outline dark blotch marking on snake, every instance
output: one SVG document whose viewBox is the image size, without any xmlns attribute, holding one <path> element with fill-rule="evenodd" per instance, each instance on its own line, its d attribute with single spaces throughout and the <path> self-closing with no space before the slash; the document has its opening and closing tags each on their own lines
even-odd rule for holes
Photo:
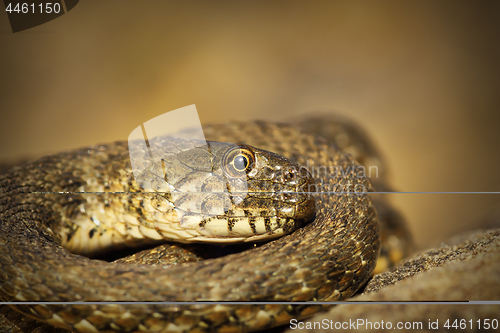
<svg viewBox="0 0 500 333">
<path fill-rule="evenodd" d="M 255 218 L 251 217 L 249 219 L 249 223 L 252 230 L 254 234 L 257 234 L 255 223 Z"/>
<path fill-rule="evenodd" d="M 265 227 L 266 231 L 270 233 L 271 231 L 272 233 L 271 224 L 270 218 L 266 217 L 264 219 Z"/>
<path fill-rule="evenodd" d="M 199 221 L 199 226 L 200 228 L 204 228 L 206 224 L 207 223 L 211 220 L 210 217 L 209 219 L 203 220 L 200 222 Z"/>
<path fill-rule="evenodd" d="M 236 222 L 236 219 L 232 218 L 229 218 L 227 221 L 228 231 L 231 232 Z"/>
<path fill-rule="evenodd" d="M 70 230 L 67 235 L 67 242 L 69 242 L 75 234 L 79 228 L 79 226 L 75 227 L 77 228 L 70 228 Z"/>
</svg>

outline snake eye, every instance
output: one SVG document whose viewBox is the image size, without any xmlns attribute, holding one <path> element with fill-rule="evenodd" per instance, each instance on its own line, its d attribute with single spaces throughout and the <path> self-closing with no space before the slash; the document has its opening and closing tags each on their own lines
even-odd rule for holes
<svg viewBox="0 0 500 333">
<path fill-rule="evenodd" d="M 251 148 L 243 145 L 239 145 L 229 149 L 224 155 L 222 162 L 222 166 L 225 173 L 229 176 L 234 178 L 238 178 L 243 176 L 251 170 L 253 165 L 255 161 L 255 157 L 253 152 Z"/>
<path fill-rule="evenodd" d="M 239 155 L 234 158 L 233 163 L 236 170 L 240 171 L 244 171 L 247 167 L 249 165 L 249 161 L 247 157 L 244 155 Z"/>
</svg>

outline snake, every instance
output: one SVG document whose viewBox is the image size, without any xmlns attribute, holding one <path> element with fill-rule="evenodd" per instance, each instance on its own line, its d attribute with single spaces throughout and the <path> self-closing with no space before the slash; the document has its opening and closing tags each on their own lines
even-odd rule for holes
<svg viewBox="0 0 500 333">
<path fill-rule="evenodd" d="M 62 152 L 19 165 L 0 175 L 0 299 L 4 301 L 82 302 L 77 304 L 22 304 L 10 306 L 29 317 L 53 326 L 80 332 L 249 332 L 286 324 L 292 319 L 307 318 L 326 307 L 313 303 L 343 300 L 353 296 L 371 276 L 380 252 L 381 238 L 375 206 L 368 192 L 374 191 L 369 177 L 358 172 L 362 157 L 351 155 L 317 133 L 326 122 L 320 118 L 313 122 L 301 121 L 289 124 L 260 121 L 243 121 L 202 127 L 208 143 L 202 147 L 168 138 L 161 138 L 156 142 L 171 160 L 171 172 L 161 179 L 166 185 L 162 191 L 143 191 L 140 180 L 134 177 L 127 142 L 118 142 Z M 176 263 L 148 265 L 123 261 L 111 262 L 93 258 L 103 252 L 128 247 L 152 246 L 173 241 L 184 243 L 201 242 L 205 256 L 214 242 L 223 242 L 222 250 L 233 249 L 221 256 L 211 255 L 205 260 L 182 260 Z M 239 186 L 241 179 L 246 186 L 243 192 Z M 202 188 L 204 197 L 194 195 Z"/>
</svg>

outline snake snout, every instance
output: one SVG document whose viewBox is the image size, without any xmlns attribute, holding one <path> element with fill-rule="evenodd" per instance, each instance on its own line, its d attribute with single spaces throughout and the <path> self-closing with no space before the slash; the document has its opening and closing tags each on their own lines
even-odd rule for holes
<svg viewBox="0 0 500 333">
<path fill-rule="evenodd" d="M 304 177 L 298 174 L 300 180 L 296 187 L 296 202 L 297 202 L 295 215 L 296 227 L 297 228 L 306 224 L 314 219 L 316 214 L 316 205 L 314 193 L 310 192 L 315 188 L 315 181 L 312 177 L 308 171 L 304 173 Z"/>
</svg>

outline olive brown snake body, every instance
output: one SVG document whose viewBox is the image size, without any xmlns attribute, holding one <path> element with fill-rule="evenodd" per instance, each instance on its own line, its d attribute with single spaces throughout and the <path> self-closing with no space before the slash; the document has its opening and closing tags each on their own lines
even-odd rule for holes
<svg viewBox="0 0 500 333">
<path fill-rule="evenodd" d="M 202 332 L 207 331 L 235 332 L 256 330 L 286 323 L 293 318 L 304 318 L 322 308 L 316 305 L 263 304 L 274 301 L 329 301 L 346 299 L 354 294 L 369 277 L 375 265 L 380 246 L 376 213 L 368 194 L 323 193 L 314 196 L 316 208 L 314 221 L 288 235 L 259 246 L 219 258 L 179 264 L 169 267 L 105 262 L 85 258 L 71 253 L 59 244 L 68 244 L 68 235 L 98 234 L 109 231 L 102 220 L 92 233 L 83 223 L 80 231 L 64 227 L 85 203 L 85 214 L 95 207 L 105 217 L 107 208 L 123 202 L 127 213 L 139 214 L 147 205 L 136 202 L 138 194 L 127 194 L 134 185 L 130 180 L 129 164 L 126 145 L 117 143 L 54 155 L 13 169 L 0 177 L 0 297 L 6 301 L 261 301 L 265 303 L 229 305 L 207 304 L 184 305 L 174 304 L 123 305 L 117 304 L 16 306 L 16 310 L 53 325 L 81 332 L 116 331 L 132 332 L 137 331 L 167 332 L 172 331 Z M 298 127 L 264 122 L 244 122 L 204 128 L 207 140 L 240 143 L 273 152 L 290 160 L 295 166 L 348 168 L 358 164 L 351 156 L 337 149 L 325 140 L 301 131 Z M 314 181 L 324 189 L 353 188 L 356 184 L 371 191 L 370 179 L 355 174 L 316 173 Z M 77 193 L 66 196 L 50 192 L 103 185 L 106 177 L 115 189 L 123 185 L 123 194 L 97 194 Z M 133 227 L 130 236 L 122 237 L 131 245 L 139 242 L 137 232 L 147 234 L 152 232 L 129 221 L 128 227 Z M 269 233 L 267 223 L 281 230 L 286 222 L 272 222 L 262 220 L 264 231 Z M 264 202 L 266 198 L 241 203 L 248 212 L 257 201 Z M 273 202 L 269 208 L 275 213 L 286 207 Z M 84 253 L 83 246 L 78 240 L 72 250 Z M 311 218 L 311 214 L 303 210 L 301 219 Z M 113 242 L 103 238 L 103 246 Z M 117 226 L 114 233 L 122 234 L 122 230 Z M 151 226 L 160 234 L 159 225 Z"/>
</svg>

